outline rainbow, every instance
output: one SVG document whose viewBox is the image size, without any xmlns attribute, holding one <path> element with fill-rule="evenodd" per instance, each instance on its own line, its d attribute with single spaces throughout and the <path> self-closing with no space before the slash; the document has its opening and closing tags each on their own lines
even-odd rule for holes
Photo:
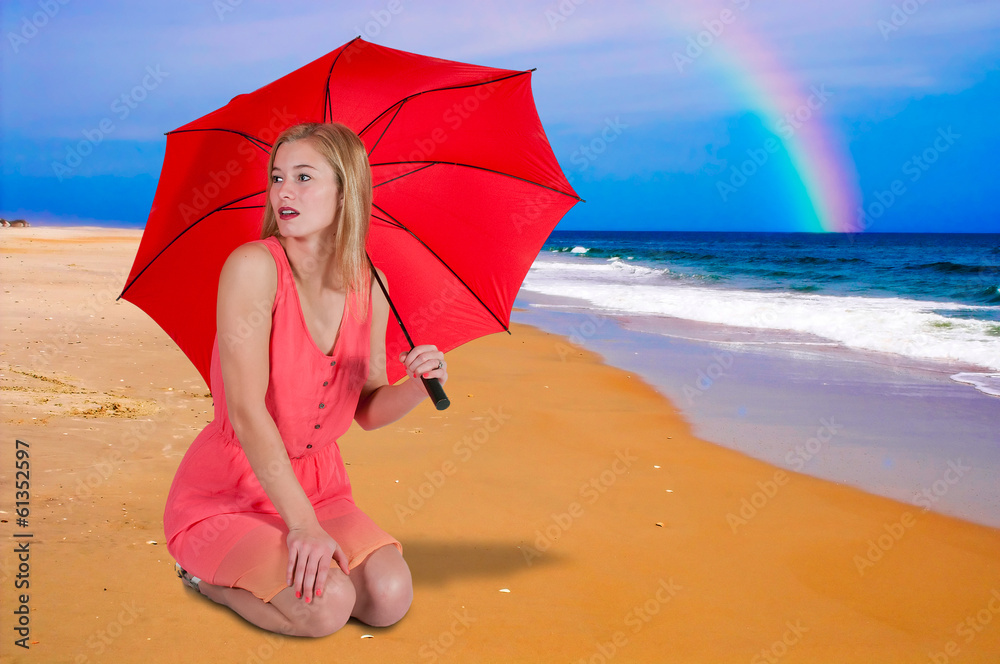
<svg viewBox="0 0 1000 664">
<path fill-rule="evenodd" d="M 836 93 L 819 83 L 809 86 L 798 80 L 774 54 L 772 49 L 739 27 L 738 15 L 733 24 L 729 24 L 705 50 L 704 55 L 720 62 L 734 86 L 743 94 L 749 106 L 781 144 L 806 195 L 806 201 L 795 216 L 799 230 L 814 232 L 858 232 L 864 225 L 860 217 L 861 197 L 855 165 L 844 143 L 833 135 L 821 115 L 826 99 Z M 689 66 L 693 69 L 702 64 L 696 61 Z"/>
</svg>

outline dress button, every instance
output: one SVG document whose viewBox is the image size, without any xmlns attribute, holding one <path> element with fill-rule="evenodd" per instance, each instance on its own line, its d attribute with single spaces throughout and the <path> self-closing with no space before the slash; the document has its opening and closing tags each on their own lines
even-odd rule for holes
<svg viewBox="0 0 1000 664">
<path fill-rule="evenodd" d="M 336 361 L 331 361 L 330 366 L 334 366 L 336 363 Z"/>
<path fill-rule="evenodd" d="M 323 384 L 323 386 L 327 386 L 329 383 L 329 381 L 324 381 Z"/>
<path fill-rule="evenodd" d="M 314 429 L 320 429 L 320 426 L 322 425 L 316 424 L 314 427 Z"/>
<path fill-rule="evenodd" d="M 306 448 L 309 449 L 311 449 L 313 446 L 311 444 L 307 444 Z"/>
<path fill-rule="evenodd" d="M 321 409 L 325 408 L 325 404 L 320 402 L 319 407 Z"/>
</svg>

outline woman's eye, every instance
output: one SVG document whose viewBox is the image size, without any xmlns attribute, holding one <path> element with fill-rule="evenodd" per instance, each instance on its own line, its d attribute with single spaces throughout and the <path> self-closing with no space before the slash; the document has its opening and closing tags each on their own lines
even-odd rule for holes
<svg viewBox="0 0 1000 664">
<path fill-rule="evenodd" d="M 273 183 L 277 183 L 281 181 L 281 177 L 275 175 L 271 177 L 271 182 Z"/>
<path fill-rule="evenodd" d="M 309 176 L 305 174 L 300 174 L 299 177 L 300 181 L 307 181 L 312 178 Z"/>
</svg>

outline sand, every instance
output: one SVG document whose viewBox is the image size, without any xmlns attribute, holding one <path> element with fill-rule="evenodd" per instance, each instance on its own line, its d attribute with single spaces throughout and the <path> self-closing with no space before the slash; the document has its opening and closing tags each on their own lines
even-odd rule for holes
<svg viewBox="0 0 1000 664">
<path fill-rule="evenodd" d="M 778 468 L 695 438 L 674 406 L 637 377 L 601 363 L 597 356 L 527 325 L 475 341 L 449 354 L 451 409 L 438 412 L 427 401 L 399 422 L 369 433 L 354 427 L 340 441 L 359 505 L 401 541 L 414 578 L 415 598 L 409 614 L 393 628 L 372 628 L 353 621 L 335 635 L 315 641 L 268 634 L 180 585 L 163 541 L 162 510 L 171 478 L 187 446 L 212 416 L 212 399 L 192 364 L 148 316 L 129 302 L 117 300 L 138 245 L 140 231 L 36 227 L 0 230 L 2 344 L 0 348 L 2 525 L 0 644 L 3 662 L 435 662 L 508 661 L 541 662 L 996 662 L 1000 657 L 1000 531 Z M 28 443 L 31 508 L 27 527 L 18 527 L 14 510 L 16 439 Z M 18 620 L 28 621 L 27 650 L 16 646 Z M 28 540 L 28 555 L 14 552 Z"/>
</svg>

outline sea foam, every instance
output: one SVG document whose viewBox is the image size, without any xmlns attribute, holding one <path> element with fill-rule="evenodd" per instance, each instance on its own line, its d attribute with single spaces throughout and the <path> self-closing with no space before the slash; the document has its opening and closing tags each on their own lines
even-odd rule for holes
<svg viewBox="0 0 1000 664">
<path fill-rule="evenodd" d="M 822 294 L 781 290 L 739 289 L 706 284 L 705 280 L 613 259 L 606 261 L 561 260 L 540 256 L 531 267 L 523 285 L 526 290 L 552 295 L 581 299 L 608 313 L 673 317 L 745 328 L 758 328 L 809 333 L 849 347 L 908 357 L 974 365 L 993 371 L 1000 370 L 1000 342 L 991 333 L 995 325 L 983 320 L 944 316 L 948 313 L 978 308 L 951 302 L 910 300 L 905 298 Z"/>
</svg>

